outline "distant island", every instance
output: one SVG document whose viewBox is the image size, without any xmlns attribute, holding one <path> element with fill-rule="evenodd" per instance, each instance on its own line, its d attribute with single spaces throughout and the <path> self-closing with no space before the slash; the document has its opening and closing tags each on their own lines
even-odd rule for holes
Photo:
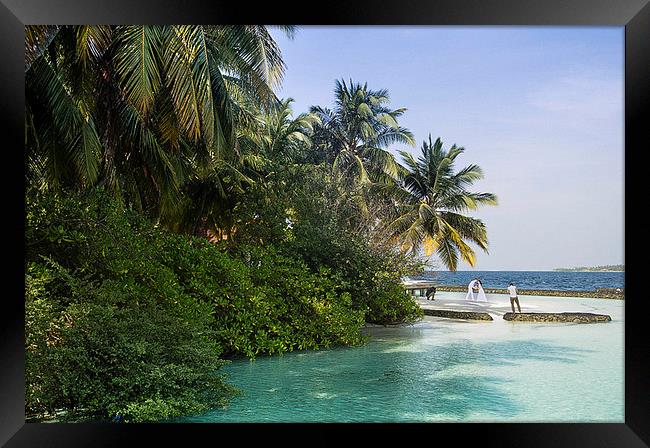
<svg viewBox="0 0 650 448">
<path fill-rule="evenodd" d="M 572 272 L 580 271 L 585 272 L 624 272 L 625 270 L 624 265 L 618 264 L 620 265 L 610 265 L 590 267 L 584 267 L 562 268 L 557 268 L 553 271 Z"/>
</svg>

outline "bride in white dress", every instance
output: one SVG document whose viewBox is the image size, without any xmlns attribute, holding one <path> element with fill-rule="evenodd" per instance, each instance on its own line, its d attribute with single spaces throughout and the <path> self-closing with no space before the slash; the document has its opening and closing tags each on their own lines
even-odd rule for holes
<svg viewBox="0 0 650 448">
<path fill-rule="evenodd" d="M 468 288 L 468 292 L 466 296 L 466 300 L 469 300 L 481 302 L 487 302 L 487 298 L 481 283 L 478 279 L 474 279 L 469 283 Z"/>
</svg>

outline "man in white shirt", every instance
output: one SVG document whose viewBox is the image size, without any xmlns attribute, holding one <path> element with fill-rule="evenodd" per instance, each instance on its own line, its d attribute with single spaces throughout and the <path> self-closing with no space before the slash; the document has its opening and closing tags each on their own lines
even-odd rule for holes
<svg viewBox="0 0 650 448">
<path fill-rule="evenodd" d="M 511 282 L 508 288 L 507 288 L 509 292 L 510 297 L 510 301 L 512 309 L 512 312 L 515 313 L 515 309 L 514 304 L 516 302 L 519 313 L 521 313 L 520 305 L 519 302 L 516 288 L 512 282 Z"/>
</svg>

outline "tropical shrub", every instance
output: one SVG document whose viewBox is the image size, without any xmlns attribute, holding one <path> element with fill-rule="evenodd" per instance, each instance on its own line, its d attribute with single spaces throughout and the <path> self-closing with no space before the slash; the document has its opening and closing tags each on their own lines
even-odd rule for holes
<svg viewBox="0 0 650 448">
<path fill-rule="evenodd" d="M 151 306 L 119 306 L 109 303 L 103 303 L 105 288 L 94 288 L 54 262 L 45 264 L 33 263 L 28 267 L 26 298 L 26 371 L 27 389 L 26 406 L 28 414 L 58 415 L 62 421 L 92 419 L 134 422 L 157 421 L 175 416 L 202 412 L 224 404 L 234 390 L 225 384 L 217 372 L 224 362 L 218 358 L 221 349 L 211 336 L 207 322 L 187 319 L 170 308 Z M 62 296 L 51 292 L 67 288 L 71 296 Z M 130 295 L 132 301 L 147 297 Z"/>
<path fill-rule="evenodd" d="M 156 421 L 178 415 L 199 412 L 221 405 L 233 392 L 218 372 L 224 361 L 219 359 L 221 350 L 212 327 L 209 305 L 198 301 L 180 288 L 173 271 L 157 261 L 156 248 L 149 244 L 154 233 L 135 218 L 132 227 L 126 212 L 118 209 L 102 195 L 95 195 L 85 201 L 78 197 L 63 199 L 49 197 L 27 202 L 26 252 L 26 376 L 27 386 L 26 409 L 28 415 L 53 416 L 63 420 L 106 419 L 114 418 L 126 421 Z"/>
<path fill-rule="evenodd" d="M 243 197 L 237 210 L 240 221 L 238 230 L 230 244 L 234 247 L 271 242 L 285 253 L 302 259 L 311 272 L 318 273 L 324 268 L 337 278 L 336 290 L 350 295 L 352 309 L 363 312 L 366 322 L 381 324 L 411 322 L 421 317 L 422 313 L 413 298 L 406 294 L 401 283 L 401 277 L 421 271 L 422 267 L 413 258 L 381 245 L 372 245 L 370 233 L 361 222 L 359 204 L 354 197 L 346 197 L 341 194 L 336 178 L 328 175 L 326 166 L 305 166 L 277 172 L 265 187 L 252 189 Z"/>
<path fill-rule="evenodd" d="M 261 354 L 275 354 L 294 350 L 323 348 L 338 344 L 356 344 L 364 341 L 358 329 L 363 325 L 363 313 L 350 310 L 351 300 L 349 294 L 337 291 L 335 278 L 325 268 L 318 273 L 311 272 L 301 259 L 284 254 L 271 245 L 259 246 L 242 246 L 236 254 L 223 253 L 218 247 L 204 239 L 194 238 L 189 246 L 186 236 L 169 236 L 161 250 L 166 262 L 176 270 L 179 284 L 186 293 L 202 303 L 210 304 L 214 330 L 225 355 L 243 355 L 251 357 Z"/>
<path fill-rule="evenodd" d="M 403 276 L 417 272 L 420 268 L 413 260 L 391 252 L 383 252 L 375 250 L 359 236 L 352 235 L 334 227 L 329 228 L 325 226 L 317 227 L 297 223 L 294 227 L 295 237 L 286 244 L 291 251 L 302 256 L 313 269 L 322 266 L 335 271 L 339 279 L 339 289 L 351 295 L 354 309 L 363 310 L 366 322 L 378 324 L 391 324 L 412 322 L 422 317 L 420 308 L 413 298 L 405 292 L 401 280 Z"/>
</svg>

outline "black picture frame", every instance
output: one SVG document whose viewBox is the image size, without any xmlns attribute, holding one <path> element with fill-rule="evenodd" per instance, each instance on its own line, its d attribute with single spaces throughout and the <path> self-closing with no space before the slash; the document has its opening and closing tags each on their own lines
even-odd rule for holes
<svg viewBox="0 0 650 448">
<path fill-rule="evenodd" d="M 9 253 L 5 258 L 4 279 L 4 298 L 0 310 L 0 443 L 9 447 L 28 446 L 108 446 L 134 443 L 187 444 L 206 436 L 207 443 L 226 442 L 224 430 L 241 439 L 261 435 L 271 441 L 268 431 L 278 432 L 278 442 L 315 440 L 296 436 L 296 430 L 313 432 L 319 442 L 338 441 L 350 430 L 363 430 L 363 443 L 381 439 L 398 431 L 403 442 L 422 440 L 437 443 L 451 436 L 451 443 L 475 443 L 504 446 L 596 446 L 639 447 L 650 445 L 650 394 L 649 345 L 643 331 L 650 315 L 647 304 L 650 297 L 643 295 L 641 265 L 630 260 L 644 249 L 646 220 L 632 217 L 644 210 L 643 185 L 645 166 L 640 160 L 648 145 L 648 112 L 650 105 L 650 0 L 448 0 L 432 2 L 405 0 L 384 3 L 361 0 L 345 2 L 335 1 L 312 4 L 235 2 L 191 0 L 0 0 L 0 86 L 2 102 L 0 121 L 6 128 L 0 141 L 4 156 L 11 155 L 1 176 L 4 214 L 4 244 L 24 240 L 24 177 L 19 168 L 24 161 L 24 24 L 170 24 L 228 23 L 378 25 L 526 25 L 625 26 L 625 204 L 626 260 L 625 347 L 625 424 L 516 424 L 472 424 L 346 425 L 342 424 L 264 425 L 195 425 L 39 424 L 25 424 L 24 408 L 24 266 Z"/>
</svg>

